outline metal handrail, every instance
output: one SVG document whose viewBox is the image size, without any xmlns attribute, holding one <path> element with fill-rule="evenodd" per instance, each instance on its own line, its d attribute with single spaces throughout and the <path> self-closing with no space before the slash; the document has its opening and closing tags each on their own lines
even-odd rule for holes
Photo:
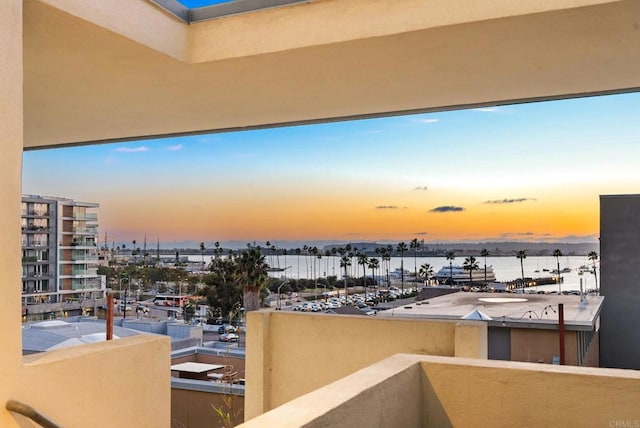
<svg viewBox="0 0 640 428">
<path fill-rule="evenodd" d="M 7 400 L 5 407 L 8 411 L 17 413 L 22 415 L 30 419 L 44 428 L 61 428 L 60 425 L 53 422 L 30 406 L 24 403 L 13 400 Z"/>
</svg>

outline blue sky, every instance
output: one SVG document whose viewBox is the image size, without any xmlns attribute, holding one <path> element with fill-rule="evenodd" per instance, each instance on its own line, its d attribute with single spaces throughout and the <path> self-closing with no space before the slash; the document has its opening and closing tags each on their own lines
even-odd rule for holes
<svg viewBox="0 0 640 428">
<path fill-rule="evenodd" d="M 189 8 L 196 8 L 206 6 L 223 3 L 228 3 L 234 0 L 178 0 L 179 2 L 180 3 Z"/>
<path fill-rule="evenodd" d="M 598 194 L 635 193 L 640 189 L 640 174 L 637 167 L 640 151 L 640 94 L 627 94 L 548 102 L 271 129 L 26 152 L 24 156 L 23 193 L 61 196 L 100 203 L 100 229 L 125 242 L 146 235 L 163 240 L 231 240 L 346 239 L 359 240 L 410 239 L 419 234 L 425 241 L 530 239 L 535 240 L 594 240 L 598 233 Z"/>
</svg>

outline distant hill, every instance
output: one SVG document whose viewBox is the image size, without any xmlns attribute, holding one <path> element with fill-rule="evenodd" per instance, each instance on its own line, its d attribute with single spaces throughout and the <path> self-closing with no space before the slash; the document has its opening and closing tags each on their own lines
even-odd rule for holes
<svg viewBox="0 0 640 428">
<path fill-rule="evenodd" d="M 504 241 L 502 242 L 461 242 L 423 243 L 420 252 L 424 255 L 437 255 L 452 251 L 459 255 L 468 254 L 478 254 L 483 249 L 487 249 L 492 256 L 511 256 L 521 249 L 531 256 L 540 256 L 551 255 L 557 248 L 565 255 L 586 255 L 592 251 L 600 252 L 599 243 L 595 242 L 573 243 Z M 345 247 L 348 243 L 353 248 L 366 248 L 367 252 L 372 251 L 378 246 L 383 247 L 391 245 L 395 248 L 398 243 L 385 241 L 369 242 L 327 241 L 271 241 L 271 244 L 276 246 L 278 250 L 286 249 L 291 252 L 298 248 L 315 246 L 323 250 L 333 247 Z M 161 243 L 161 252 L 164 253 L 178 250 L 180 254 L 200 254 L 199 242 L 191 241 L 182 241 L 178 242 L 169 242 Z M 221 241 L 221 246 L 225 249 L 243 249 L 247 247 L 247 242 L 233 241 Z M 213 244 L 207 241 L 205 254 L 212 254 Z M 265 242 L 255 241 L 250 244 L 265 246 Z M 155 248 L 148 247 L 150 253 L 155 253 Z M 408 245 L 410 241 L 404 241 Z"/>
</svg>

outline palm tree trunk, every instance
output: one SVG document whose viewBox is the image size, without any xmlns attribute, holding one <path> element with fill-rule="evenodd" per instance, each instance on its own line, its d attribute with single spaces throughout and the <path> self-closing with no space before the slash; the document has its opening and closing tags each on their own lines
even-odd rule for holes
<svg viewBox="0 0 640 428">
<path fill-rule="evenodd" d="M 260 294 L 259 290 L 249 289 L 244 289 L 243 292 L 243 305 L 246 311 L 244 312 L 255 311 L 260 309 Z"/>
</svg>

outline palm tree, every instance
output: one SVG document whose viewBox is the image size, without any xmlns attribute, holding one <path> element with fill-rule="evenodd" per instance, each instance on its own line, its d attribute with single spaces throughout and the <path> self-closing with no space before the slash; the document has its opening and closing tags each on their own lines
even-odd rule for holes
<svg viewBox="0 0 640 428">
<path fill-rule="evenodd" d="M 598 253 L 594 251 L 592 251 L 588 253 L 588 258 L 591 262 L 592 260 L 593 267 L 592 274 L 593 272 L 596 286 L 596 294 L 600 293 L 599 292 L 598 288 L 597 275 L 596 266 L 596 262 L 598 259 Z"/>
<path fill-rule="evenodd" d="M 299 284 L 300 278 L 300 256 L 302 251 L 299 247 L 295 249 L 295 253 L 297 257 L 297 280 Z"/>
<path fill-rule="evenodd" d="M 471 286 L 472 282 L 472 274 L 474 270 L 478 270 L 479 268 L 478 264 L 475 257 L 473 256 L 468 256 L 465 260 L 463 264 L 463 269 L 469 271 L 469 286 Z"/>
<path fill-rule="evenodd" d="M 260 293 L 263 287 L 267 284 L 268 280 L 267 265 L 264 257 L 261 253 L 259 248 L 251 247 L 242 252 L 237 259 L 237 269 L 236 273 L 239 285 L 241 285 L 243 292 L 243 305 L 246 312 L 260 309 Z"/>
<path fill-rule="evenodd" d="M 487 282 L 487 257 L 489 256 L 489 252 L 488 250 L 483 248 L 480 253 L 481 257 L 485 258 L 484 259 L 484 288 L 486 289 L 488 285 Z"/>
<path fill-rule="evenodd" d="M 345 269 L 344 270 L 344 274 L 343 276 L 344 282 L 345 296 L 345 300 L 348 296 L 347 279 L 347 270 L 351 265 L 351 260 L 349 256 L 345 255 L 344 254 L 341 258 L 340 263 L 340 267 Z"/>
<path fill-rule="evenodd" d="M 453 285 L 453 269 L 452 265 L 453 261 L 455 258 L 455 253 L 452 251 L 448 251 L 446 254 L 446 259 L 449 261 L 450 265 L 450 277 L 451 285 Z"/>
<path fill-rule="evenodd" d="M 522 277 L 522 287 L 524 293 L 525 282 L 524 271 L 523 265 L 523 261 L 526 257 L 526 252 L 523 250 L 519 250 L 516 255 L 516 257 L 520 260 Z"/>
<path fill-rule="evenodd" d="M 557 249 L 553 251 L 553 256 L 556 257 L 557 263 L 557 276 L 556 280 L 558 287 L 558 291 L 560 295 L 561 293 L 561 282 L 559 258 L 562 256 L 562 252 L 558 249 Z"/>
<path fill-rule="evenodd" d="M 204 256 L 205 246 L 204 242 L 202 242 L 200 243 L 201 259 L 201 270 L 204 271 L 205 262 L 204 261 Z"/>
<path fill-rule="evenodd" d="M 417 282 L 418 275 L 417 268 L 417 251 L 420 247 L 420 243 L 417 238 L 415 238 L 410 241 L 410 248 L 414 250 L 414 277 Z"/>
<path fill-rule="evenodd" d="M 427 285 L 430 278 L 434 273 L 433 268 L 429 263 L 425 263 L 421 265 L 419 273 L 421 277 L 425 279 L 425 285 Z"/>
<path fill-rule="evenodd" d="M 369 260 L 367 256 L 364 252 L 358 252 L 356 258 L 357 256 L 357 263 L 363 267 L 363 287 L 366 298 L 367 283 L 366 276 L 366 269 L 368 265 Z"/>
<path fill-rule="evenodd" d="M 273 263 L 272 264 L 273 255 L 270 262 L 269 258 L 267 258 L 268 265 L 271 267 L 275 267 Z M 265 244 L 265 245 L 267 248 L 271 249 L 271 245 L 270 241 L 266 241 Z"/>
<path fill-rule="evenodd" d="M 404 298 L 404 269 L 403 260 L 404 252 L 408 249 L 407 245 L 403 242 L 400 242 L 397 247 L 397 251 L 399 251 L 401 256 L 401 294 Z"/>
<path fill-rule="evenodd" d="M 391 285 L 390 284 L 390 279 L 389 275 L 390 265 L 390 258 L 391 260 L 390 252 L 388 248 L 384 248 L 382 252 L 382 261 L 385 262 L 386 260 L 387 264 L 386 272 L 387 286 Z"/>
<path fill-rule="evenodd" d="M 374 258 L 373 257 L 369 259 L 369 261 L 368 265 L 372 272 L 372 277 L 374 288 L 376 284 L 375 275 L 375 270 L 378 269 L 379 265 L 379 260 L 376 258 Z M 374 296 L 375 298 L 375 294 L 374 292 Z"/>
</svg>

